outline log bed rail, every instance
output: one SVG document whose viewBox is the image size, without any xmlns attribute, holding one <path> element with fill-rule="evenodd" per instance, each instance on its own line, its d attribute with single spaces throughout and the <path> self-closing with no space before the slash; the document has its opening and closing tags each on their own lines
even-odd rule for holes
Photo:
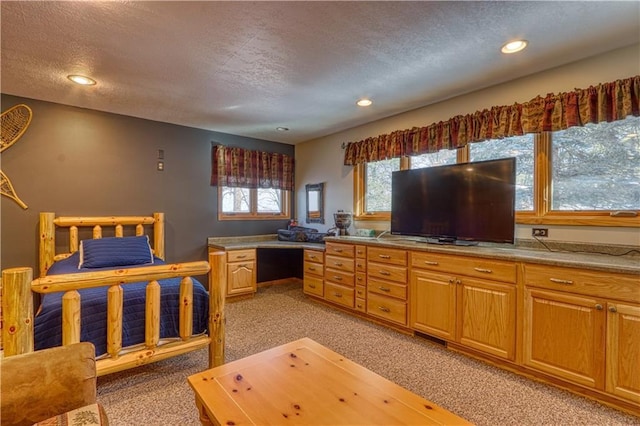
<svg viewBox="0 0 640 426">
<path fill-rule="evenodd" d="M 96 361 L 96 368 L 99 376 L 179 355 L 205 347 L 209 347 L 209 367 L 224 364 L 224 304 L 226 293 L 226 273 L 224 252 L 209 253 L 208 261 L 200 261 L 91 272 L 54 275 L 46 276 L 46 272 L 55 259 L 63 259 L 78 250 L 78 226 L 89 226 L 93 228 L 93 238 L 102 238 L 102 226 L 115 226 L 115 236 L 123 236 L 123 225 L 135 225 L 137 235 L 143 235 L 143 225 L 154 224 L 154 255 L 164 258 L 163 213 L 155 213 L 153 217 L 102 217 L 54 218 L 54 213 L 40 213 L 40 278 L 34 280 L 32 268 L 26 267 L 2 270 L 2 307 L 3 317 L 2 339 L 5 357 L 34 351 L 34 320 L 33 293 L 65 292 L 62 299 L 62 344 L 67 345 L 80 341 L 80 313 L 81 299 L 78 290 L 96 287 L 108 286 L 107 297 L 107 353 Z M 147 280 L 145 315 L 145 342 L 134 346 L 122 348 L 123 285 Z M 159 279 L 182 277 L 180 284 L 179 338 L 160 340 L 160 290 Z M 209 307 L 208 335 L 192 335 L 193 305 L 193 282 L 191 276 L 208 274 Z M 55 225 L 70 227 L 70 253 L 55 255 Z"/>
</svg>

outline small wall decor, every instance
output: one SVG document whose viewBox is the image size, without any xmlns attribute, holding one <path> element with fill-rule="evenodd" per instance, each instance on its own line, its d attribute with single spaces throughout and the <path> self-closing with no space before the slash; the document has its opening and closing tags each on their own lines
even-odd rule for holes
<svg viewBox="0 0 640 426">
<path fill-rule="evenodd" d="M 27 105 L 19 104 L 2 113 L 0 117 L 1 124 L 0 141 L 0 153 L 4 151 L 16 143 L 18 139 L 22 136 L 27 129 L 32 119 L 32 111 Z M 27 205 L 18 197 L 9 178 L 0 170 L 0 175 L 1 179 L 0 184 L 1 195 L 7 196 L 13 200 L 24 209 L 27 209 Z"/>
</svg>

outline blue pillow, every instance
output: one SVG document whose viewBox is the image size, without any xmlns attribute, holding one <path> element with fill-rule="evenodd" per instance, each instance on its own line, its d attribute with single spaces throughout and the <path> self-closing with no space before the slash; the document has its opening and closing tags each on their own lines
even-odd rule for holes
<svg viewBox="0 0 640 426">
<path fill-rule="evenodd" d="M 148 236 L 136 236 L 134 237 L 114 237 L 84 240 L 81 241 L 79 250 L 80 254 L 80 259 L 78 268 L 95 268 L 134 265 L 147 264 L 153 264 L 153 254 L 149 242 Z"/>
</svg>

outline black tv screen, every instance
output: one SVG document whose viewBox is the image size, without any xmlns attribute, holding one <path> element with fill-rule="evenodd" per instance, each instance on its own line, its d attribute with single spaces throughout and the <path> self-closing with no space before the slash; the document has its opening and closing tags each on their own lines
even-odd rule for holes
<svg viewBox="0 0 640 426">
<path fill-rule="evenodd" d="M 480 241 L 506 243 L 514 243 L 515 213 L 515 182 L 516 162 L 515 158 L 502 159 L 398 171 L 392 173 L 392 199 L 390 232 L 394 234 L 427 237 L 427 242 L 466 244 Z"/>
</svg>

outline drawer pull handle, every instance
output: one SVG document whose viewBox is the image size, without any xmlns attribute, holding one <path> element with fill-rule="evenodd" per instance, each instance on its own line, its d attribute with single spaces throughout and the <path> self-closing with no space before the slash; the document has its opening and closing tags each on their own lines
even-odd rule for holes
<svg viewBox="0 0 640 426">
<path fill-rule="evenodd" d="M 334 278 L 333 276 L 334 280 L 341 281 L 342 279 L 342 277 L 338 276 L 334 276 Z"/>
<path fill-rule="evenodd" d="M 362 277 L 358 277 L 356 278 L 358 281 L 362 281 Z"/>
<path fill-rule="evenodd" d="M 315 267 L 309 267 L 308 269 L 311 271 L 315 271 L 316 270 Z"/>
<path fill-rule="evenodd" d="M 617 312 L 617 308 L 614 306 L 609 306 L 609 311 L 613 313 L 616 313 Z"/>
<path fill-rule="evenodd" d="M 359 250 L 358 249 L 357 254 L 363 254 L 363 251 Z"/>
<path fill-rule="evenodd" d="M 595 309 L 599 311 L 603 310 L 603 305 L 599 304 L 596 304 L 595 307 Z"/>
<path fill-rule="evenodd" d="M 334 265 L 340 267 L 344 266 L 343 265 L 343 263 L 339 262 L 334 262 Z"/>
<path fill-rule="evenodd" d="M 424 261 L 424 264 L 429 265 L 437 266 L 439 263 L 436 261 Z"/>
<path fill-rule="evenodd" d="M 307 286 L 313 289 L 317 288 L 316 287 L 315 285 L 311 284 L 310 284 Z"/>
<path fill-rule="evenodd" d="M 487 273 L 492 273 L 492 270 L 490 269 L 475 267 L 474 270 L 478 271 L 476 272 Z"/>
<path fill-rule="evenodd" d="M 342 297 L 342 294 L 338 293 L 334 293 L 334 296 L 340 298 Z"/>
<path fill-rule="evenodd" d="M 384 255 L 380 254 L 379 257 L 383 259 L 389 259 L 392 257 L 389 255 Z"/>
<path fill-rule="evenodd" d="M 343 251 L 343 249 L 337 248 L 335 248 L 334 251 L 338 253 L 342 253 Z"/>
<path fill-rule="evenodd" d="M 391 290 L 390 288 L 382 287 L 381 286 L 378 288 L 382 291 L 386 292 L 390 292 Z"/>
<path fill-rule="evenodd" d="M 383 270 L 381 270 L 379 271 L 380 275 L 389 276 L 391 275 L 390 272 Z"/>
<path fill-rule="evenodd" d="M 244 259 L 248 256 L 246 255 L 239 255 L 238 254 L 237 259 Z"/>
<path fill-rule="evenodd" d="M 560 284 L 571 285 L 574 283 L 572 282 L 574 281 L 570 280 L 561 279 L 553 278 L 548 279 L 552 282 Z"/>
<path fill-rule="evenodd" d="M 310 255 L 309 258 L 312 259 L 316 259 L 318 258 L 314 255 Z"/>
<path fill-rule="evenodd" d="M 390 309 L 386 307 L 380 306 L 378 306 L 378 309 L 384 312 L 389 313 L 390 311 Z"/>
</svg>

